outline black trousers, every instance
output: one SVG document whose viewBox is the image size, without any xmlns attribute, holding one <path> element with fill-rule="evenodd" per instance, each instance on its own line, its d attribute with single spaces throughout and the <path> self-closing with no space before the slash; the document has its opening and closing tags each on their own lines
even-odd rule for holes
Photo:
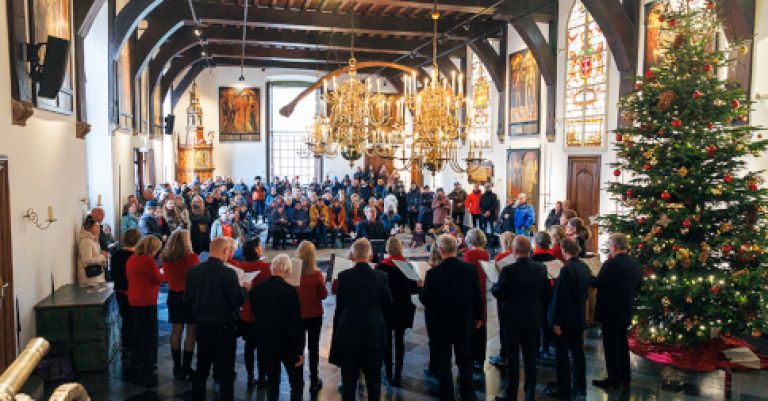
<svg viewBox="0 0 768 401">
<path fill-rule="evenodd" d="M 241 326 L 240 330 L 244 340 L 244 359 L 246 371 L 249 375 L 254 375 L 255 369 L 255 362 L 258 362 L 258 374 L 260 378 L 265 378 L 265 370 L 263 358 L 263 352 L 259 352 L 255 334 L 254 323 L 250 322 L 241 321 L 237 322 Z"/>
<path fill-rule="evenodd" d="M 313 383 L 318 380 L 319 350 L 320 335 L 322 326 L 323 318 L 321 317 L 316 317 L 314 318 L 309 318 L 303 319 L 303 325 L 305 333 L 307 337 L 307 347 L 309 355 L 309 363 L 310 379 Z"/>
<path fill-rule="evenodd" d="M 120 316 L 122 321 L 121 330 L 121 344 L 123 349 L 129 352 L 132 350 L 132 346 L 131 342 L 133 335 L 132 314 L 128 302 L 127 293 L 123 292 L 116 292 L 116 299 Z"/>
<path fill-rule="evenodd" d="M 463 233 L 467 232 L 464 229 L 464 224 L 465 212 L 453 212 L 452 215 L 452 219 L 453 219 L 455 224 L 456 224 L 462 229 L 462 233 Z"/>
<path fill-rule="evenodd" d="M 132 342 L 133 348 L 131 353 L 132 361 L 135 367 L 141 370 L 153 370 L 157 365 L 158 330 L 157 321 L 157 306 L 135 307 L 131 307 L 133 330 Z"/>
<path fill-rule="evenodd" d="M 585 358 L 583 342 L 583 329 L 579 330 L 564 330 L 560 336 L 555 335 L 556 361 L 556 372 L 558 389 L 561 393 L 569 396 L 578 394 L 585 395 L 586 391 L 585 362 Z"/>
<path fill-rule="evenodd" d="M 479 225 L 482 214 L 471 214 L 472 218 L 472 227 L 474 228 L 478 228 L 480 227 Z"/>
<path fill-rule="evenodd" d="M 439 341 L 430 341 L 431 368 L 434 368 L 433 374 L 437 377 L 439 384 L 439 397 L 441 401 L 454 401 L 455 399 L 451 361 L 452 353 L 455 354 L 456 363 L 459 370 L 459 378 L 460 390 L 462 401 L 476 401 L 473 382 L 472 365 L 472 353 L 471 340 L 467 340 L 455 342 Z"/>
<path fill-rule="evenodd" d="M 234 368 L 236 352 L 236 327 L 235 322 L 226 324 L 204 323 L 198 322 L 196 339 L 197 345 L 197 367 L 193 381 L 192 396 L 194 401 L 205 401 L 205 392 L 207 379 L 212 365 L 214 370 L 214 374 L 219 380 L 220 401 L 233 401 L 233 386 L 235 375 Z"/>
<path fill-rule="evenodd" d="M 381 368 L 384 349 L 380 348 L 365 348 L 351 348 L 343 350 L 341 374 L 342 373 L 343 388 L 342 401 L 356 401 L 357 385 L 360 372 L 362 370 L 365 377 L 365 381 L 367 389 L 367 400 L 379 400 L 381 391 Z"/>
<path fill-rule="evenodd" d="M 296 367 L 297 355 L 286 356 L 282 357 L 276 357 L 272 355 L 267 355 L 264 362 L 265 364 L 268 384 L 267 387 L 267 401 L 279 401 L 280 397 L 281 367 L 281 363 L 287 372 L 291 391 L 291 400 L 301 400 L 301 396 L 303 392 L 303 366 Z"/>
<path fill-rule="evenodd" d="M 417 222 L 418 213 L 416 212 L 408 212 L 408 224 L 411 232 L 413 232 L 415 227 L 415 225 Z"/>
<path fill-rule="evenodd" d="M 481 215 L 480 220 L 480 227 L 479 227 L 484 233 L 493 232 L 494 223 L 494 219 L 493 216 L 487 217 L 485 215 Z"/>
<path fill-rule="evenodd" d="M 608 379 L 617 383 L 624 382 L 629 382 L 631 378 L 630 367 L 630 358 L 627 338 L 628 334 L 627 330 L 628 324 L 616 323 L 602 323 L 602 331 L 604 352 L 606 363 L 606 367 L 608 375 Z"/>
<path fill-rule="evenodd" d="M 402 372 L 404 356 L 404 340 L 405 328 L 395 328 L 387 327 L 387 343 L 385 349 L 385 372 L 388 379 L 392 379 L 392 367 L 394 362 L 395 367 L 395 372 Z M 394 361 L 393 360 L 393 341 L 394 343 Z"/>
<path fill-rule="evenodd" d="M 525 376 L 524 389 L 526 401 L 533 401 L 535 397 L 536 379 L 536 351 L 539 334 L 539 329 L 532 329 L 518 330 L 508 329 L 506 333 L 508 337 L 507 344 L 507 387 L 506 392 L 508 400 L 516 400 L 518 392 L 520 367 L 519 363 L 520 353 L 522 352 Z"/>
<path fill-rule="evenodd" d="M 474 331 L 472 338 L 472 348 L 473 362 L 483 364 L 485 360 L 486 356 L 487 332 L 487 322 L 483 322 L 485 323 L 478 329 Z"/>
<path fill-rule="evenodd" d="M 500 350 L 499 355 L 506 359 L 507 354 L 506 349 L 507 351 L 507 335 L 506 333 L 507 329 L 505 323 L 504 325 L 503 317 L 501 301 L 497 300 L 497 315 L 499 324 L 499 328 Z"/>
</svg>

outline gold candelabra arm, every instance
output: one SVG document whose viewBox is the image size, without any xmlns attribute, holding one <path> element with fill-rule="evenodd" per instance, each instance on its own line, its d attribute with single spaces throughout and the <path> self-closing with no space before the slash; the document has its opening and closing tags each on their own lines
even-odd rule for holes
<svg viewBox="0 0 768 401">
<path fill-rule="evenodd" d="M 58 386 L 49 399 L 49 401 L 90 401 L 90 397 L 85 388 L 79 383 L 66 383 Z"/>
<path fill-rule="evenodd" d="M 39 216 L 36 211 L 32 208 L 28 208 L 25 213 L 22 217 L 24 220 L 34 224 L 37 228 L 41 230 L 45 230 L 49 228 L 51 224 L 58 220 L 50 217 L 40 223 Z M 49 216 L 52 214 L 49 207 Z"/>
<path fill-rule="evenodd" d="M 47 340 L 39 337 L 30 340 L 22 352 L 5 371 L 0 377 L 0 401 L 13 401 L 16 395 L 26 382 L 28 378 L 40 361 L 49 350 L 50 346 Z"/>
</svg>

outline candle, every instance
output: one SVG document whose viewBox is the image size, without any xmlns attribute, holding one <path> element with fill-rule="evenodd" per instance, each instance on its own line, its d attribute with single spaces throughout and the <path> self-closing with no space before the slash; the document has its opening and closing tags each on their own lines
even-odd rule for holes
<svg viewBox="0 0 768 401">
<path fill-rule="evenodd" d="M 456 89 L 455 85 L 456 83 L 456 72 L 455 70 L 451 72 L 451 88 L 455 93 Z"/>
<path fill-rule="evenodd" d="M 98 194 L 97 201 L 97 206 L 101 206 L 102 204 L 102 195 L 100 194 Z"/>
<path fill-rule="evenodd" d="M 53 209 L 51 205 L 50 205 L 47 207 L 48 221 L 53 221 L 54 219 Z"/>
<path fill-rule="evenodd" d="M 464 91 L 463 84 L 463 74 L 459 74 L 459 84 L 458 82 L 459 88 L 459 94 L 462 95 Z"/>
</svg>

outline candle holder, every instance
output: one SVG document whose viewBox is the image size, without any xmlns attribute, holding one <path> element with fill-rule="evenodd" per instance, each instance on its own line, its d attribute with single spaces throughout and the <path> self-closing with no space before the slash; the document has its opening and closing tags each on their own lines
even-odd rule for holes
<svg viewBox="0 0 768 401">
<path fill-rule="evenodd" d="M 26 209 L 26 213 L 22 216 L 24 220 L 29 222 L 35 225 L 39 230 L 45 230 L 49 228 L 51 224 L 57 221 L 57 219 L 47 219 L 41 223 L 38 215 L 33 208 Z"/>
</svg>

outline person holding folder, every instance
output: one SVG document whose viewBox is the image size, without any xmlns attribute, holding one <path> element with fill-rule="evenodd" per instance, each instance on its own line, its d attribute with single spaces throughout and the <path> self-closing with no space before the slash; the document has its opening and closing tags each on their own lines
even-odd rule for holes
<svg viewBox="0 0 768 401">
<path fill-rule="evenodd" d="M 470 249 L 464 253 L 464 261 L 470 263 L 475 267 L 478 274 L 480 294 L 483 300 L 482 305 L 482 314 L 481 325 L 475 330 L 472 340 L 473 367 L 475 371 L 482 372 L 486 354 L 487 332 L 487 305 L 486 301 L 487 285 L 487 275 L 482 267 L 481 262 L 490 260 L 490 256 L 484 248 L 487 242 L 485 234 L 479 229 L 475 228 L 468 231 L 465 241 Z"/>
<path fill-rule="evenodd" d="M 506 231 L 501 234 L 500 239 L 502 251 L 496 255 L 495 260 L 496 267 L 500 272 L 505 266 L 511 260 L 510 265 L 514 260 L 514 253 L 513 244 L 516 234 L 510 231 Z M 499 354 L 489 357 L 489 363 L 497 367 L 502 367 L 507 365 L 506 357 L 507 353 L 506 340 L 505 325 L 502 321 L 503 317 L 501 305 L 501 301 L 497 298 L 497 317 L 499 322 L 500 342 L 500 349 Z"/>
<path fill-rule="evenodd" d="M 403 271 L 397 267 L 395 261 L 406 261 L 402 253 L 402 243 L 397 237 L 393 236 L 386 241 L 386 252 L 390 255 L 376 266 L 376 270 L 386 273 L 389 279 L 389 285 L 393 301 L 392 305 L 385 310 L 386 333 L 385 358 L 385 373 L 388 384 L 398 388 L 401 384 L 404 354 L 404 339 L 405 329 L 412 328 L 416 306 L 412 303 L 411 295 L 417 293 L 424 282 L 409 279 Z M 393 362 L 392 346 L 393 340 L 395 349 L 394 362 L 394 377 L 392 368 Z"/>
</svg>

